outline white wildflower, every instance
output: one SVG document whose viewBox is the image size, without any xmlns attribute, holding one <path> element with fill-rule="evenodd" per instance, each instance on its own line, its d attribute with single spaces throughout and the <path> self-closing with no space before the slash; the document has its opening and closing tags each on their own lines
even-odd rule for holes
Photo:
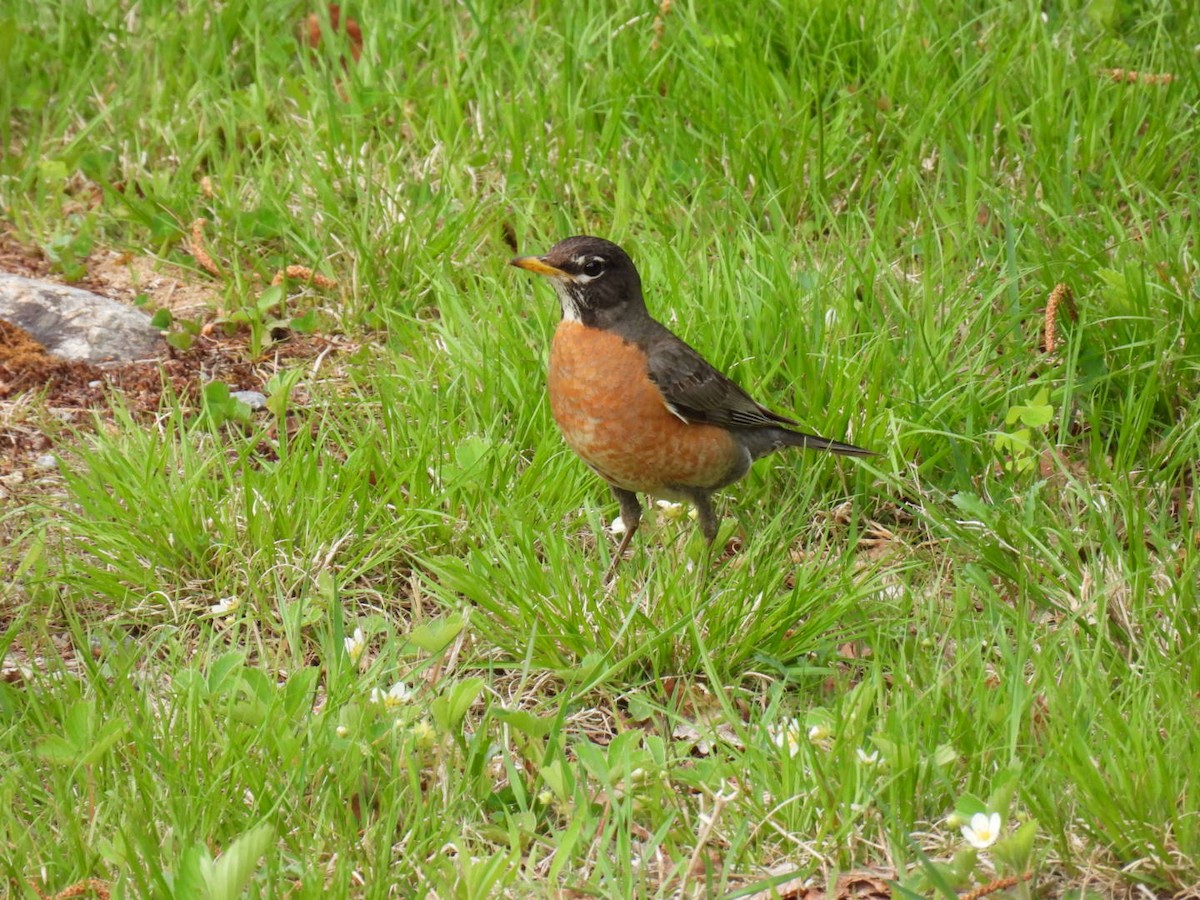
<svg viewBox="0 0 1200 900">
<path fill-rule="evenodd" d="M 985 813 L 977 813 L 972 816 L 970 822 L 962 826 L 961 830 L 963 836 L 969 844 L 978 849 L 986 849 L 997 841 L 1001 826 L 1001 818 L 998 812 L 989 814 Z"/>
</svg>

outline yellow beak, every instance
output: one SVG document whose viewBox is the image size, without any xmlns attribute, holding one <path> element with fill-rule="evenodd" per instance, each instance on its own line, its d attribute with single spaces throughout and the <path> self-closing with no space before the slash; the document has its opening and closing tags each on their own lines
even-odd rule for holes
<svg viewBox="0 0 1200 900">
<path fill-rule="evenodd" d="M 516 257 L 510 261 L 510 265 L 544 276 L 560 278 L 569 277 L 568 273 L 544 262 L 543 258 L 535 256 Z"/>
</svg>

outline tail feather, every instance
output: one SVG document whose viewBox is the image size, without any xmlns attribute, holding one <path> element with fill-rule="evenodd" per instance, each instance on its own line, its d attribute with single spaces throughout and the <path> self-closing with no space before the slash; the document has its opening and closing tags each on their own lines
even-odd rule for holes
<svg viewBox="0 0 1200 900">
<path fill-rule="evenodd" d="M 869 450 L 845 443 L 796 431 L 780 429 L 786 436 L 784 445 L 801 447 L 807 449 L 826 451 L 837 454 L 858 457 L 871 457 L 879 455 Z"/>
<path fill-rule="evenodd" d="M 778 426 L 738 429 L 737 434 L 741 442 L 749 451 L 753 459 L 757 459 L 788 446 L 792 446 L 856 457 L 871 457 L 879 455 L 872 451 L 849 444 Z"/>
</svg>

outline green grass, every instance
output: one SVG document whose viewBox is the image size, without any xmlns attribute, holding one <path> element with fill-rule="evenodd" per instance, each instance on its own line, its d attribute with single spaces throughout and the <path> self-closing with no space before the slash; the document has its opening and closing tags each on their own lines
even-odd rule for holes
<svg viewBox="0 0 1200 900">
<path fill-rule="evenodd" d="M 898 896 L 948 896 L 999 875 L 1033 874 L 1011 895 L 1172 894 L 1200 883 L 1200 547 L 1195 485 L 1200 448 L 1200 289 L 1197 274 L 1200 20 L 1185 3 L 672 4 L 657 35 L 655 3 L 405 3 L 347 7 L 366 35 L 361 63 L 343 69 L 336 40 L 309 58 L 292 33 L 309 8 L 291 2 L 191 4 L 12 1 L 0 17 L 0 218 L 70 275 L 85 271 L 90 248 L 113 248 L 197 268 L 185 241 L 197 217 L 223 270 L 224 314 L 247 309 L 256 348 L 270 343 L 254 304 L 279 266 L 300 262 L 340 279 L 335 294 L 293 293 L 287 304 L 353 349 L 282 374 L 296 394 L 248 426 L 219 422 L 169 398 L 153 422 L 128 414 L 57 441 L 62 470 L 0 499 L 0 650 L 27 673 L 0 690 L 0 869 L 14 898 L 98 877 L 135 896 L 519 896 L 725 896 L 765 889 L 794 870 L 821 880 L 874 864 L 896 871 Z M 691 523 L 659 516 L 606 590 L 615 502 L 561 442 L 544 401 L 543 367 L 557 306 L 546 286 L 507 266 L 506 228 L 531 253 L 581 231 L 618 240 L 638 262 L 652 311 L 764 401 L 819 432 L 881 451 L 865 463 L 780 454 L 723 495 L 724 533 L 743 537 L 734 559 L 710 567 Z M 1058 282 L 1072 288 L 1077 316 L 1060 315 L 1058 352 L 1039 349 L 1046 298 Z M 976 853 L 957 826 L 984 809 L 1002 814 L 1002 841 Z M 1168 84 L 1114 82 L 1112 68 L 1174 75 Z M 414 693 L 392 707 L 371 698 L 402 680 Z M 345 646 L 357 627 L 367 645 L 356 661 Z"/>
</svg>

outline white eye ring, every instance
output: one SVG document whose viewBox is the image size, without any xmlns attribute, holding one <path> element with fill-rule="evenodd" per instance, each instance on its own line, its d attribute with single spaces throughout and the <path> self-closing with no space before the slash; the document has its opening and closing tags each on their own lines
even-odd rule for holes
<svg viewBox="0 0 1200 900">
<path fill-rule="evenodd" d="M 597 277 L 603 272 L 604 268 L 602 260 L 593 256 L 585 262 L 581 268 L 583 275 L 590 279 Z"/>
</svg>

